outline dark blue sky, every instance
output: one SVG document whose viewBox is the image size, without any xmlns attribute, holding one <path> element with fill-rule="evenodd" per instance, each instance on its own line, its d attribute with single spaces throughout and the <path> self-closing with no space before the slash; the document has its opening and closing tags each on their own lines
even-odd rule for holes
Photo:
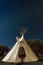
<svg viewBox="0 0 43 65">
<path fill-rule="evenodd" d="M 24 26 L 28 28 L 28 30 L 25 36 L 26 39 L 38 39 L 43 40 L 43 0 L 0 0 L 0 45 L 4 45 L 2 44 L 7 45 L 11 48 L 15 43 L 16 41 L 16 36 L 19 36 L 18 29 L 20 26 Z"/>
</svg>

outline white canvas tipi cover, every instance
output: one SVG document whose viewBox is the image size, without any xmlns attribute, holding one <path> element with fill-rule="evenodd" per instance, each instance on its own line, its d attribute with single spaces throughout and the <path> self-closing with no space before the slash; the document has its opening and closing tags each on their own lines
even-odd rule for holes
<svg viewBox="0 0 43 65">
<path fill-rule="evenodd" d="M 25 51 L 26 55 L 26 57 L 22 60 L 25 62 L 31 62 L 38 61 L 38 59 L 34 53 L 26 42 L 23 35 L 22 34 L 21 38 L 18 39 L 17 37 L 17 42 L 16 43 L 6 56 L 4 58 L 2 61 L 8 62 L 19 63 L 21 62 L 21 60 L 18 56 L 18 52 L 20 47 L 23 47 Z"/>
</svg>

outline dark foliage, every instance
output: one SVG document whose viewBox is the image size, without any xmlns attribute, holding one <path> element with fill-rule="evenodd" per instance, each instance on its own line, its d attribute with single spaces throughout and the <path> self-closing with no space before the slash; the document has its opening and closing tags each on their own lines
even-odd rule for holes
<svg viewBox="0 0 43 65">
<path fill-rule="evenodd" d="M 10 49 L 6 46 L 0 46 L 0 56 L 3 56 L 7 54 L 9 50 Z"/>
</svg>

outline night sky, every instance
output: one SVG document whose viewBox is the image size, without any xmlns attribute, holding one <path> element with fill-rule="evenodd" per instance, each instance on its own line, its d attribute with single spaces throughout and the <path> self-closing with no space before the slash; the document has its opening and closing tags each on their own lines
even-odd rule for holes
<svg viewBox="0 0 43 65">
<path fill-rule="evenodd" d="M 28 29 L 25 35 L 25 39 L 38 39 L 43 40 L 43 0 L 0 0 L 0 45 L 6 45 L 10 48 L 15 44 L 16 40 L 16 36 L 19 36 L 20 34 L 19 32 L 18 34 L 18 29 L 20 26 L 24 26 L 24 27 L 28 28 Z"/>
</svg>

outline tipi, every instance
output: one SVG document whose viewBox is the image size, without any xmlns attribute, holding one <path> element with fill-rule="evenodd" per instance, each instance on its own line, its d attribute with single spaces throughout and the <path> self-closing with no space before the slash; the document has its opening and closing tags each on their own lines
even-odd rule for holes
<svg viewBox="0 0 43 65">
<path fill-rule="evenodd" d="M 24 38 L 24 35 L 22 35 L 21 38 L 16 37 L 17 41 L 16 43 L 6 56 L 4 58 L 2 61 L 7 62 L 20 63 L 21 63 L 21 59 L 22 61 L 23 62 L 31 62 L 38 61 L 38 58 L 37 57 L 32 50 L 27 43 Z"/>
</svg>

